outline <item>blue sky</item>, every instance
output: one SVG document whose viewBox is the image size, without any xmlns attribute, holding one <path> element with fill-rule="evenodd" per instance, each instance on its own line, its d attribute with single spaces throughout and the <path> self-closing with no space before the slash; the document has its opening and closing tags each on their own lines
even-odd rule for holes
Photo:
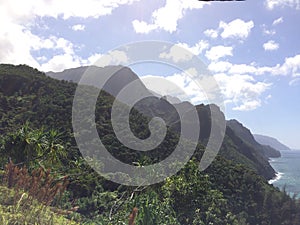
<svg viewBox="0 0 300 225">
<path fill-rule="evenodd" d="M 27 64 L 43 71 L 59 71 L 69 68 L 93 64 L 97 59 L 108 51 L 125 44 L 138 41 L 151 40 L 167 41 L 187 49 L 197 56 L 207 65 L 219 86 L 225 102 L 227 119 L 236 118 L 253 132 L 273 136 L 293 148 L 300 149 L 300 106 L 299 102 L 300 92 L 300 31 L 298 23 L 300 19 L 300 0 L 247 0 L 243 2 L 226 2 L 204 3 L 193 0 L 90 0 L 82 1 L 60 0 L 30 0 L 26 1 L 4 0 L 0 2 L 0 63 Z M 141 76 L 162 76 L 174 82 L 185 90 L 195 104 L 201 102 L 201 93 L 196 91 L 187 79 L 180 78 L 180 72 L 166 67 L 137 65 L 131 68 Z M 127 56 L 123 53 L 118 55 L 113 63 L 126 64 Z M 176 52 L 169 51 L 168 56 L 176 61 Z"/>
</svg>

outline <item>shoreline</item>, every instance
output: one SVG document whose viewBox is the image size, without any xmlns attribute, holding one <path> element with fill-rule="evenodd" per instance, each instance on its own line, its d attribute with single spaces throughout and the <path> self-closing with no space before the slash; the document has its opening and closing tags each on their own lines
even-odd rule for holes
<svg viewBox="0 0 300 225">
<path fill-rule="evenodd" d="M 298 178 L 297 173 L 295 173 L 300 167 L 297 166 L 299 165 L 296 161 L 300 159 L 300 151 L 292 150 L 290 151 L 282 151 L 280 152 L 285 152 L 281 157 L 281 159 L 271 158 L 269 160 L 270 165 L 274 168 L 275 171 L 275 177 L 269 180 L 268 179 L 268 183 L 278 188 L 282 191 L 285 190 L 285 193 L 289 195 L 292 198 L 300 199 L 299 182 Z M 284 171 L 284 174 L 283 172 L 279 171 Z M 276 166 L 277 169 L 275 169 Z"/>
<path fill-rule="evenodd" d="M 276 174 L 274 178 L 269 180 L 268 183 L 271 184 L 272 184 L 280 180 L 284 174 L 285 173 L 277 172 L 276 173 Z"/>
<path fill-rule="evenodd" d="M 278 158 L 269 158 L 269 159 L 268 161 L 271 166 L 275 171 L 275 177 L 271 178 L 273 179 L 268 180 L 268 183 L 271 184 L 272 184 L 280 180 L 284 174 L 285 173 L 282 173 L 278 171 L 276 171 L 276 169 L 272 166 L 272 162 L 276 162 L 276 159 L 280 158 L 282 157 L 278 157 Z"/>
</svg>

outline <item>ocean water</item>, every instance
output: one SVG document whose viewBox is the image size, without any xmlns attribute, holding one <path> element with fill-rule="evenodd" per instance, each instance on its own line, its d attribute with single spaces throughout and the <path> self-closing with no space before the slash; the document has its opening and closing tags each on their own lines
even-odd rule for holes
<svg viewBox="0 0 300 225">
<path fill-rule="evenodd" d="M 281 155 L 283 155 L 279 158 L 271 158 L 270 161 L 271 166 L 274 168 L 277 173 L 277 177 L 274 179 L 269 181 L 269 183 L 271 183 L 282 190 L 283 190 L 284 186 L 286 191 L 291 197 L 295 194 L 297 198 L 300 198 L 300 150 L 293 150 L 289 151 L 281 151 Z"/>
</svg>

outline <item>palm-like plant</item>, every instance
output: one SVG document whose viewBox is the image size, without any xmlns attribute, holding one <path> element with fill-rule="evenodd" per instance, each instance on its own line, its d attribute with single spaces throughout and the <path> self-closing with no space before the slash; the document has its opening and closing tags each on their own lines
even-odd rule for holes
<svg viewBox="0 0 300 225">
<path fill-rule="evenodd" d="M 24 152 L 27 157 L 26 163 L 28 164 L 33 160 L 42 156 L 45 148 L 46 140 L 44 130 L 43 128 L 38 130 L 33 130 L 29 128 L 28 124 L 25 125 L 27 126 L 22 127 L 20 131 L 21 137 L 20 135 L 21 142 L 22 140 L 25 144 L 24 148 Z"/>
<path fill-rule="evenodd" d="M 56 130 L 52 129 L 46 133 L 46 147 L 45 151 L 47 155 L 48 161 L 52 163 L 56 163 L 59 162 L 61 157 L 66 157 L 67 154 L 64 147 L 62 143 L 62 138 L 61 140 L 62 133 L 60 133 Z"/>
<path fill-rule="evenodd" d="M 53 129 L 47 131 L 43 128 L 37 129 L 32 129 L 29 127 L 29 123 L 25 123 L 20 129 L 11 135 L 9 135 L 4 146 L 4 155 L 10 158 L 16 163 L 20 164 L 24 164 L 29 167 L 33 167 L 47 165 L 52 167 L 54 164 L 59 163 L 61 158 L 66 157 L 66 152 L 64 147 L 62 143 L 62 134 Z"/>
</svg>

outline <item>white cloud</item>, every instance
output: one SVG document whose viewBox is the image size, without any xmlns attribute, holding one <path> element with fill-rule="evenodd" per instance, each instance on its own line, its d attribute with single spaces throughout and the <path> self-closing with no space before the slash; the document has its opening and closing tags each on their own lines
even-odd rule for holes
<svg viewBox="0 0 300 225">
<path fill-rule="evenodd" d="M 166 31 L 172 33 L 177 30 L 178 20 L 182 19 L 187 10 L 200 9 L 205 5 L 210 3 L 204 3 L 199 1 L 183 0 L 166 0 L 166 5 L 156 10 L 152 14 L 151 19 L 152 23 L 148 23 L 144 21 L 134 20 L 132 24 L 134 28 L 137 33 L 148 33 L 152 31 L 157 29 L 161 29 Z"/>
<path fill-rule="evenodd" d="M 268 10 L 269 9 L 271 10 L 277 7 L 283 8 L 284 7 L 291 7 L 296 9 L 300 9 L 300 1 L 298 0 L 265 0 L 265 4 Z"/>
<path fill-rule="evenodd" d="M 211 50 L 206 51 L 206 52 L 205 56 L 210 60 L 215 61 L 219 59 L 220 58 L 227 56 L 233 56 L 232 52 L 233 48 L 232 47 L 228 47 L 220 45 L 219 46 L 215 46 L 210 49 Z"/>
<path fill-rule="evenodd" d="M 260 27 L 262 27 L 262 30 L 263 34 L 267 35 L 272 36 L 276 34 L 276 31 L 273 29 L 267 29 L 266 25 L 264 24 Z"/>
<path fill-rule="evenodd" d="M 111 0 L 107 1 L 89 0 L 81 1 L 63 0 L 65 1 L 57 0 L 42 0 L 38 1 L 32 0 L 25 1 L 12 0 L 8 1 L 1 1 L 0 5 L 5 11 L 9 12 L 10 16 L 16 20 L 32 19 L 36 16 L 40 16 L 42 17 L 47 16 L 56 18 L 60 16 L 64 19 L 67 19 L 71 17 L 75 17 L 86 18 L 91 17 L 96 18 L 107 15 L 111 14 L 114 9 L 126 4 L 131 4 L 138 0 Z"/>
<path fill-rule="evenodd" d="M 259 107 L 261 106 L 261 100 L 251 100 L 253 101 L 249 101 L 245 102 L 242 104 L 233 108 L 233 110 L 240 111 L 250 111 L 254 110 Z"/>
<path fill-rule="evenodd" d="M 193 46 L 190 46 L 186 43 L 179 43 L 174 45 L 170 48 L 169 52 L 164 52 L 159 55 L 160 58 L 168 59 L 172 59 L 173 62 L 178 63 L 176 62 L 188 61 L 192 59 L 194 55 L 198 55 L 203 52 L 203 50 L 207 49 L 209 45 L 207 41 L 200 40 L 200 41 Z"/>
<path fill-rule="evenodd" d="M 86 59 L 84 59 L 76 55 L 70 47 L 71 43 L 67 42 L 66 41 L 64 49 L 63 47 L 64 53 L 57 55 L 53 56 L 50 60 L 44 63 L 39 67 L 41 70 L 46 72 L 51 71 L 56 72 L 63 71 L 64 69 L 80 67 L 81 66 L 92 65 L 96 65 L 100 67 L 104 67 L 110 65 L 123 65 L 127 63 L 129 59 L 125 52 L 117 50 L 104 54 L 97 53 L 90 56 Z M 63 41 L 59 42 L 63 43 Z"/>
<path fill-rule="evenodd" d="M 206 95 L 203 91 L 202 88 L 197 85 L 193 80 L 189 74 L 194 72 L 195 69 L 191 68 L 187 71 L 182 73 L 176 73 L 170 76 L 165 77 L 161 76 L 155 76 L 151 75 L 143 76 L 142 79 L 146 87 L 163 96 L 166 95 L 174 96 L 178 98 L 182 101 L 189 101 L 194 104 L 198 104 L 203 103 L 208 101 Z"/>
<path fill-rule="evenodd" d="M 279 17 L 279 18 L 273 21 L 272 25 L 275 26 L 281 23 L 283 23 L 283 17 Z"/>
<path fill-rule="evenodd" d="M 217 62 L 212 62 L 208 65 L 208 69 L 211 71 L 215 72 L 216 73 L 220 73 L 228 71 L 232 66 L 233 65 L 229 62 L 225 61 L 219 61 Z"/>
<path fill-rule="evenodd" d="M 258 81 L 254 75 L 261 75 L 284 76 L 290 76 L 292 80 L 289 83 L 290 86 L 296 86 L 300 84 L 300 55 L 294 55 L 296 56 L 286 58 L 282 64 L 277 64 L 273 66 L 257 66 L 255 62 L 248 64 L 236 64 L 226 61 L 220 61 L 212 62 L 208 65 L 208 69 L 213 73 L 215 78 L 218 82 L 224 97 L 226 104 L 234 105 L 232 110 L 246 111 L 253 110 L 259 107 L 264 103 L 267 103 L 272 96 L 270 94 L 265 97 L 262 96 L 271 88 L 272 84 L 265 81 Z"/>
<path fill-rule="evenodd" d="M 22 26 L 14 24 L 9 24 L 10 28 L 7 30 L 0 29 L 0 45 L 1 49 L 0 58 L 0 62 L 10 63 L 15 64 L 19 64 L 20 62 L 31 65 L 37 67 L 38 65 L 37 63 L 30 53 L 30 52 L 33 47 L 34 43 L 39 42 L 39 39 L 37 42 L 38 37 L 34 36 L 31 32 L 24 32 Z"/>
<path fill-rule="evenodd" d="M 215 78 L 219 84 L 221 91 L 224 96 L 226 103 L 234 104 L 235 105 L 233 109 L 234 110 L 244 111 L 248 111 L 253 110 L 261 106 L 261 102 L 260 98 L 263 93 L 270 88 L 271 84 L 270 83 L 260 82 L 256 81 L 252 76 L 235 74 L 236 75 L 227 75 L 223 73 L 218 74 L 214 75 Z"/>
<path fill-rule="evenodd" d="M 152 31 L 158 28 L 157 27 L 155 24 L 147 24 L 146 22 L 137 20 L 134 20 L 132 23 L 132 24 L 134 28 L 136 33 L 142 33 L 147 34 Z"/>
<path fill-rule="evenodd" d="M 40 68 L 40 66 L 36 59 L 32 56 L 32 52 L 37 51 L 41 49 L 62 49 L 68 52 L 72 51 L 73 46 L 63 38 L 57 38 L 53 36 L 46 38 L 40 37 L 34 34 L 24 26 L 11 22 L 1 20 L 1 14 L 0 19 L 0 27 L 3 29 L 0 29 L 0 43 L 1 49 L 0 58 L 0 62 L 16 64 L 27 64 L 36 68 Z M 45 56 L 39 56 L 39 58 L 45 60 Z"/>
<path fill-rule="evenodd" d="M 262 100 L 262 95 L 273 85 L 264 81 L 260 82 L 254 79 L 253 75 L 262 75 L 285 76 L 289 76 L 293 79 L 289 83 L 290 86 L 296 86 L 300 84 L 300 55 L 296 55 L 292 57 L 287 57 L 283 63 L 272 66 L 258 66 L 254 63 L 248 64 L 235 64 L 225 61 L 211 62 L 208 67 L 215 74 L 214 77 L 218 82 L 225 99 L 225 102 L 236 105 L 232 109 L 242 111 L 253 110 L 261 106 L 262 102 L 266 102 L 273 96 L 269 95 Z"/>
<path fill-rule="evenodd" d="M 82 65 L 84 61 L 81 57 L 77 56 L 76 55 L 74 51 L 74 44 L 69 41 L 63 38 L 59 38 L 54 36 L 52 36 L 48 39 L 44 40 L 45 44 L 37 48 L 37 50 L 44 48 L 46 48 L 54 50 L 59 50 L 63 52 L 54 56 L 46 62 L 45 62 L 37 67 L 45 72 L 50 71 L 58 72 L 68 68 L 72 68 L 81 66 Z"/>
<path fill-rule="evenodd" d="M 182 47 L 178 46 L 179 45 L 175 45 L 171 47 L 169 52 L 164 52 L 159 55 L 159 58 L 166 59 L 170 59 L 174 62 L 176 63 L 184 61 L 188 61 L 191 60 L 194 55 L 191 52 L 183 50 Z"/>
<path fill-rule="evenodd" d="M 300 54 L 292 57 L 286 57 L 284 63 L 280 64 L 276 64 L 275 66 L 256 66 L 254 62 L 249 65 L 245 64 L 233 64 L 229 62 L 223 61 L 215 62 L 211 62 L 208 67 L 212 72 L 218 73 L 223 72 L 221 73 L 234 74 L 243 74 L 264 75 L 269 74 L 271 75 L 278 76 L 278 75 L 295 77 L 300 76 Z"/>
<path fill-rule="evenodd" d="M 284 63 L 280 66 L 278 66 L 274 67 L 272 72 L 273 72 L 274 75 L 292 75 L 290 76 L 295 77 L 299 76 L 300 70 L 300 55 L 295 55 L 297 56 L 291 57 L 286 58 Z"/>
<path fill-rule="evenodd" d="M 218 37 L 218 30 L 210 29 L 208 29 L 204 31 L 204 34 L 209 37 L 214 39 Z"/>
<path fill-rule="evenodd" d="M 193 46 L 189 46 L 188 44 L 184 43 L 178 43 L 177 45 L 186 49 L 193 53 L 194 55 L 198 55 L 202 53 L 203 51 L 204 50 L 208 48 L 209 47 L 209 43 L 208 42 L 204 40 L 201 40 Z"/>
<path fill-rule="evenodd" d="M 264 99 L 267 100 L 268 100 L 272 98 L 272 95 L 270 94 Z"/>
<path fill-rule="evenodd" d="M 111 14 L 114 9 L 122 5 L 131 4 L 137 0 L 117 0 L 101 1 L 95 0 L 79 1 L 63 0 L 65 1 L 55 0 L 42 0 L 38 1 L 32 0 L 25 1 L 11 0 L 9 1 L 0 1 L 0 45 L 1 49 L 0 56 L 0 62 L 16 64 L 24 63 L 45 71 L 49 70 L 58 71 L 70 67 L 78 66 L 87 63 L 88 59 L 83 59 L 75 55 L 74 50 L 74 44 L 65 39 L 53 36 L 45 37 L 40 37 L 32 33 L 30 29 L 36 17 L 61 17 L 65 19 L 72 17 L 86 18 L 91 17 L 96 18 Z M 32 53 L 44 49 L 58 50 L 62 52 L 46 61 L 48 57 L 42 55 L 34 58 Z M 77 30 L 81 30 L 85 27 L 77 25 L 71 28 Z"/>
<path fill-rule="evenodd" d="M 208 29 L 204 31 L 204 34 L 209 37 L 214 39 L 218 37 L 220 32 L 220 35 L 223 39 L 230 38 L 242 39 L 243 40 L 247 38 L 250 34 L 252 29 L 254 26 L 254 22 L 251 20 L 247 22 L 243 21 L 243 20 L 238 18 L 228 23 L 224 22 L 225 21 L 220 21 L 219 26 L 217 29 Z M 263 25 L 264 27 L 265 29 L 265 25 Z"/>
<path fill-rule="evenodd" d="M 220 61 L 216 62 L 212 62 L 208 65 L 208 69 L 212 71 L 214 73 L 226 73 L 231 75 L 234 74 L 243 74 L 262 75 L 267 73 L 271 73 L 278 67 L 277 65 L 274 67 L 263 67 L 255 66 L 255 64 L 254 63 L 248 64 L 233 64 L 229 62 L 225 61 Z"/>
<path fill-rule="evenodd" d="M 257 68 L 252 65 L 242 64 L 235 64 L 231 66 L 228 71 L 231 74 L 258 74 Z"/>
<path fill-rule="evenodd" d="M 65 69 L 69 68 L 73 68 L 81 66 L 80 58 L 78 57 L 76 57 L 70 54 L 65 53 L 65 54 L 56 55 L 53 57 L 47 62 L 41 65 L 41 70 L 46 72 L 50 71 L 57 72 L 62 71 Z"/>
<path fill-rule="evenodd" d="M 273 51 L 278 49 L 279 48 L 279 44 L 274 41 L 275 40 L 271 40 L 263 44 L 263 47 L 265 51 Z"/>
<path fill-rule="evenodd" d="M 171 76 L 166 77 L 167 80 L 171 81 L 176 84 L 183 90 L 185 94 L 183 96 L 179 96 L 177 97 L 183 100 L 187 100 L 194 104 L 198 104 L 205 101 L 206 100 L 206 96 L 205 95 L 202 91 L 201 89 L 189 76 L 184 73 L 179 73 L 181 74 L 175 74 Z"/>
<path fill-rule="evenodd" d="M 73 43 L 63 38 L 59 38 L 54 36 L 52 36 L 47 39 L 39 39 L 35 42 L 35 49 L 38 50 L 45 48 L 47 49 L 56 50 L 62 51 L 62 53 L 55 55 L 47 61 L 44 56 L 40 57 L 42 64 L 35 66 L 39 69 L 46 72 L 51 71 L 58 72 L 68 68 L 73 68 L 81 66 L 95 64 L 95 63 L 99 66 L 105 66 L 115 64 L 113 65 L 119 64 L 123 64 L 127 62 L 128 58 L 125 52 L 119 51 L 113 51 L 105 55 L 97 53 L 90 56 L 87 59 L 77 56 L 74 50 L 75 47 Z"/>
<path fill-rule="evenodd" d="M 47 61 L 47 57 L 45 56 L 40 56 L 36 58 L 39 62 L 43 62 Z"/>
<path fill-rule="evenodd" d="M 125 51 L 115 50 L 108 53 L 109 54 L 101 55 L 101 57 L 95 63 L 95 65 L 102 67 L 110 65 L 123 65 L 127 63 L 129 59 Z M 95 59 L 94 57 L 90 57 L 90 59 Z"/>
<path fill-rule="evenodd" d="M 142 77 L 141 76 L 141 80 L 147 88 L 148 89 L 161 96 L 171 96 L 173 97 L 178 96 L 178 98 L 179 100 L 179 97 L 183 97 L 185 100 L 185 95 L 183 90 L 174 82 L 165 78 L 166 77 L 160 76 L 147 75 Z M 184 82 L 184 77 L 179 77 L 180 81 L 183 82 Z"/>
<path fill-rule="evenodd" d="M 296 78 L 292 80 L 289 82 L 290 87 L 291 86 L 296 86 L 300 85 L 300 78 Z"/>
<path fill-rule="evenodd" d="M 231 38 L 246 39 L 249 35 L 251 31 L 251 30 L 254 26 L 253 20 L 246 22 L 240 19 L 237 19 L 230 22 L 231 23 L 226 23 L 222 21 L 220 22 L 219 27 L 223 29 L 223 32 L 221 33 L 221 37 L 225 39 L 226 38 Z"/>
<path fill-rule="evenodd" d="M 96 53 L 92 55 L 88 57 L 89 58 L 82 62 L 86 65 L 92 65 L 96 64 L 96 63 L 103 55 L 104 54 Z"/>
<path fill-rule="evenodd" d="M 85 25 L 79 24 L 75 25 L 74 24 L 71 28 L 73 29 L 71 30 L 78 31 L 84 31 L 85 29 Z"/>
</svg>

